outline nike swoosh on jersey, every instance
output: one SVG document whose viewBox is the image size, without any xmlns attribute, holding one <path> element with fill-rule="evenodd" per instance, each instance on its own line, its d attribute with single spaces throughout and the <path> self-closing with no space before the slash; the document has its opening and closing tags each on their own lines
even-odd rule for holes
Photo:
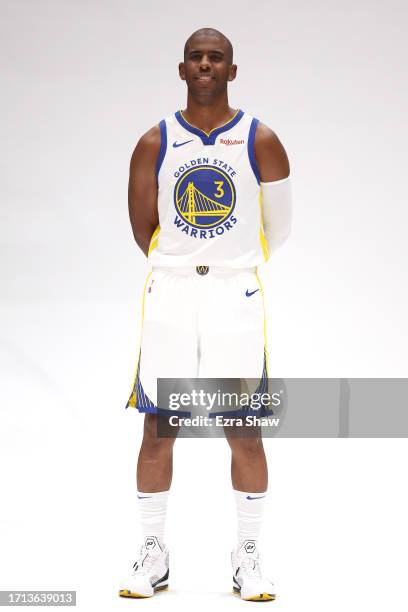
<svg viewBox="0 0 408 612">
<path fill-rule="evenodd" d="M 258 289 L 255 290 L 251 292 L 250 293 L 247 289 L 246 292 L 246 296 L 249 297 L 251 296 L 258 291 L 260 290 Z"/>
<path fill-rule="evenodd" d="M 188 143 L 193 141 L 193 139 L 190 139 L 192 140 L 181 142 L 183 143 L 177 143 L 177 141 L 173 142 L 173 147 L 176 148 L 184 145 Z"/>
<path fill-rule="evenodd" d="M 142 499 L 151 498 L 151 496 L 141 496 L 137 495 L 138 499 Z"/>
<path fill-rule="evenodd" d="M 250 500 L 261 499 L 259 498 L 263 498 L 266 496 L 253 497 L 248 495 L 246 498 L 246 499 Z"/>
</svg>

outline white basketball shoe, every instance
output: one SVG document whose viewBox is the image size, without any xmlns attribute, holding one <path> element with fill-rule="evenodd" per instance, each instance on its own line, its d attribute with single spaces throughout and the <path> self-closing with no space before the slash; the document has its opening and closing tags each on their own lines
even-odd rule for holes
<svg viewBox="0 0 408 612">
<path fill-rule="evenodd" d="M 233 589 L 234 593 L 239 594 L 241 599 L 249 601 L 270 601 L 276 598 L 275 587 L 271 581 L 263 577 L 260 566 L 259 555 L 255 541 L 251 540 L 245 540 L 239 548 L 231 553 L 231 557 L 233 572 Z"/>
<path fill-rule="evenodd" d="M 119 595 L 123 597 L 140 598 L 147 598 L 153 596 L 155 592 L 168 589 L 169 567 L 169 553 L 167 548 L 162 544 L 161 545 L 156 537 L 151 536 L 146 538 L 144 543 L 141 548 L 139 559 L 134 564 L 130 575 L 120 585 Z"/>
</svg>

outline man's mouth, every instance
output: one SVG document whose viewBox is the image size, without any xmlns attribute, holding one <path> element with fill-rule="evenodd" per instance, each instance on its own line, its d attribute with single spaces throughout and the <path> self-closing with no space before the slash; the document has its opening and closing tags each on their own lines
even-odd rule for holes
<svg viewBox="0 0 408 612">
<path fill-rule="evenodd" d="M 203 74 L 195 77 L 195 79 L 199 80 L 208 81 L 214 78 L 212 75 L 207 74 Z"/>
</svg>

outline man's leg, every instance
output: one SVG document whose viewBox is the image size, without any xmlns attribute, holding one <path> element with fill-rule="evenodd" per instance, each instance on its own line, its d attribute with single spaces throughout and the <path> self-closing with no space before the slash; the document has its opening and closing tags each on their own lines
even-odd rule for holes
<svg viewBox="0 0 408 612">
<path fill-rule="evenodd" d="M 268 484 L 268 477 L 267 464 L 261 436 L 248 437 L 226 436 L 231 449 L 231 477 L 234 490 L 242 491 L 265 492 Z"/>
<path fill-rule="evenodd" d="M 158 437 L 157 427 L 159 423 L 165 427 L 167 421 L 166 417 L 146 413 L 144 423 L 144 432 L 137 465 L 137 492 L 143 535 L 143 543 L 139 557 L 133 566 L 133 572 L 122 582 L 119 594 L 124 597 L 151 597 L 156 591 L 166 589 L 168 585 L 169 573 L 169 554 L 164 542 L 164 531 L 167 507 L 167 500 L 172 478 L 172 456 L 175 437 Z"/>
<path fill-rule="evenodd" d="M 166 417 L 155 414 L 146 414 L 144 422 L 144 433 L 137 464 L 137 494 L 144 539 L 151 537 L 157 538 L 159 545 L 163 544 L 168 495 L 172 480 L 173 448 L 176 437 L 158 437 L 158 425 L 164 429 L 168 421 Z"/>
<path fill-rule="evenodd" d="M 153 268 L 149 283 L 144 289 L 143 326 L 138 364 L 132 392 L 130 405 L 143 413 L 147 410 L 154 410 L 158 408 L 157 381 L 162 378 L 173 379 L 196 376 L 198 356 L 197 348 L 194 279 L 191 270 Z M 168 416 L 145 413 L 143 438 L 137 462 L 137 495 L 144 540 L 139 557 L 134 564 L 131 573 L 122 584 L 120 595 L 127 597 L 150 597 L 157 591 L 167 587 L 169 575 L 169 552 L 163 541 L 168 497 L 172 479 L 173 449 L 177 428 L 169 426 Z"/>
<path fill-rule="evenodd" d="M 273 584 L 262 576 L 259 563 L 258 542 L 268 483 L 267 464 L 260 429 L 252 430 L 250 435 L 244 435 L 246 431 L 241 431 L 241 438 L 239 432 L 240 428 L 230 431 L 224 428 L 232 453 L 231 470 L 231 476 L 237 508 L 238 527 L 237 534 L 237 545 L 231 556 L 233 568 L 233 590 L 240 595 L 242 599 L 258 601 L 266 601 L 275 599 L 275 592 Z"/>
<path fill-rule="evenodd" d="M 237 548 L 246 540 L 252 540 L 256 545 L 259 535 L 268 483 L 267 463 L 259 428 L 250 432 L 247 427 L 231 428 L 225 426 L 224 430 L 231 450 L 231 479 L 237 506 L 238 522 L 238 537 Z"/>
<path fill-rule="evenodd" d="M 167 418 L 153 414 L 146 414 L 144 422 L 144 431 L 142 443 L 140 448 L 137 466 L 137 487 L 139 491 L 148 492 L 153 492 L 168 491 L 171 485 L 172 477 L 173 453 L 173 446 L 175 441 L 175 437 L 168 437 L 159 438 L 157 435 L 157 428 L 158 420 Z"/>
<path fill-rule="evenodd" d="M 200 327 L 200 354 L 199 377 L 222 379 L 223 391 L 230 385 L 226 380 L 240 382 L 242 378 L 246 379 L 251 394 L 263 389 L 267 376 L 267 361 L 264 307 L 261 288 L 255 269 L 229 270 L 227 274 L 221 269 L 210 269 L 205 286 L 201 296 Z M 226 425 L 224 431 L 232 452 L 231 474 L 238 515 L 238 545 L 232 553 L 233 579 L 234 591 L 239 592 L 242 599 L 265 601 L 274 599 L 274 588 L 270 581 L 263 578 L 260 568 L 257 543 L 267 488 L 267 465 L 259 427 L 249 433 L 249 427 L 231 428 Z M 222 311 L 226 316 L 214 316 Z M 238 413 L 244 407 L 237 406 Z M 242 393 L 240 383 L 238 393 Z M 220 412 L 226 408 L 219 406 Z M 225 416 L 233 416 L 233 412 Z"/>
</svg>

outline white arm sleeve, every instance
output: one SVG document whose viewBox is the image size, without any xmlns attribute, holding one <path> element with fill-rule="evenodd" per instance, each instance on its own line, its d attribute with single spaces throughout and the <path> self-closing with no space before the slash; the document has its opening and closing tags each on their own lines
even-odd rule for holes
<svg viewBox="0 0 408 612">
<path fill-rule="evenodd" d="M 262 217 L 265 237 L 267 241 L 270 254 L 277 249 L 287 238 L 290 232 L 291 225 L 292 211 L 291 182 L 289 175 L 287 178 L 271 182 L 260 182 L 262 203 Z"/>
</svg>

